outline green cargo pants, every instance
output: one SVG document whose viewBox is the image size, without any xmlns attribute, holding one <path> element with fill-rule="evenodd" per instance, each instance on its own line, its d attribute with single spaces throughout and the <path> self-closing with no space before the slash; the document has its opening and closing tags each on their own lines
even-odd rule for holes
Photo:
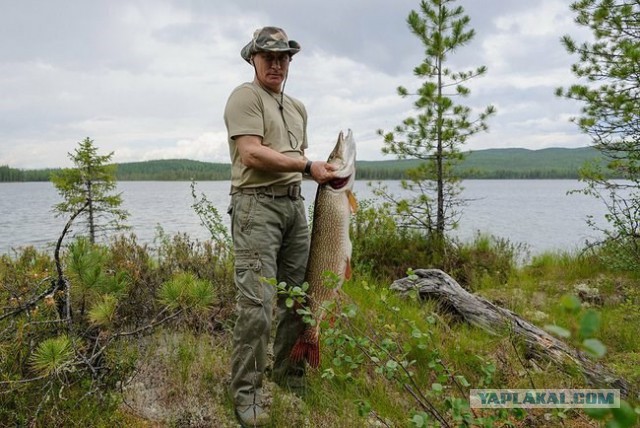
<svg viewBox="0 0 640 428">
<path fill-rule="evenodd" d="M 232 369 L 230 391 L 236 406 L 262 402 L 262 383 L 267 364 L 267 349 L 270 338 L 276 290 L 272 285 L 264 282 L 260 278 L 274 278 L 291 286 L 299 285 L 303 283 L 309 250 L 309 233 L 304 204 L 302 197 L 274 196 L 256 192 L 252 194 L 236 193 L 232 195 L 230 210 L 231 218 L 231 229 L 235 254 L 235 282 L 237 289 L 237 319 L 233 333 Z M 300 378 L 304 375 L 304 362 L 292 364 L 289 359 L 290 350 L 305 326 L 293 309 L 286 308 L 285 298 L 276 298 L 278 323 L 274 343 L 273 377 L 277 379 Z"/>
</svg>

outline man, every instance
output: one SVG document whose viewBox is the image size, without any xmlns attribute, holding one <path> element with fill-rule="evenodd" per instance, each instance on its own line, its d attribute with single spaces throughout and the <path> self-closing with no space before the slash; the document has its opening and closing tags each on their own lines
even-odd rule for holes
<svg viewBox="0 0 640 428">
<path fill-rule="evenodd" d="M 283 93 L 291 60 L 301 47 L 295 40 L 289 40 L 284 30 L 276 27 L 265 27 L 255 31 L 252 39 L 241 51 L 242 58 L 254 68 L 254 80 L 234 89 L 227 102 L 224 115 L 232 164 L 231 203 L 229 210 L 235 254 L 235 281 L 237 289 L 237 319 L 233 334 L 232 368 L 230 389 L 239 421 L 246 426 L 260 426 L 268 423 L 269 415 L 263 405 L 262 384 L 267 362 L 267 347 L 270 335 L 275 288 L 260 278 L 274 278 L 291 286 L 303 283 L 309 248 L 309 236 L 304 204 L 300 194 L 300 185 L 303 173 L 321 184 L 334 178 L 334 167 L 322 161 L 311 162 L 305 158 L 304 151 L 307 147 L 307 114 L 303 103 Z M 304 325 L 295 312 L 287 308 L 282 298 L 277 298 L 278 323 L 274 345 L 273 379 L 279 384 L 294 390 L 304 387 L 304 365 L 290 363 L 290 351 Z"/>
</svg>

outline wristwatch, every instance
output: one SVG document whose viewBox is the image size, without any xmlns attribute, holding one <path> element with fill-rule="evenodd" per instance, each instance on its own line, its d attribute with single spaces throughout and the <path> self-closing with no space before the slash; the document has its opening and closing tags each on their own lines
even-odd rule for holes
<svg viewBox="0 0 640 428">
<path fill-rule="evenodd" d="M 308 159 L 304 169 L 303 174 L 307 176 L 309 176 L 311 175 L 311 171 L 312 161 L 309 160 Z"/>
</svg>

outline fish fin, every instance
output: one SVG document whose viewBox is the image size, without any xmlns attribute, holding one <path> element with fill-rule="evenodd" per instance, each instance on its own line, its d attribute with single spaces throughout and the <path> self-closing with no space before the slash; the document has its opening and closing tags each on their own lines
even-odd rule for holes
<svg viewBox="0 0 640 428">
<path fill-rule="evenodd" d="M 357 201 L 353 192 L 349 190 L 347 193 L 348 198 L 351 209 L 351 212 L 354 213 L 357 211 L 358 207 Z"/>
<path fill-rule="evenodd" d="M 295 363 L 305 359 L 312 368 L 318 368 L 320 363 L 320 356 L 319 343 L 310 343 L 305 341 L 303 337 L 299 337 L 296 342 L 291 351 L 290 356 L 291 361 Z"/>
<path fill-rule="evenodd" d="M 351 263 L 351 259 L 347 257 L 347 261 L 345 271 L 345 279 L 349 280 L 350 279 L 351 279 L 352 274 Z"/>
<path fill-rule="evenodd" d="M 301 339 L 303 338 L 298 338 L 291 351 L 290 356 L 291 361 L 295 363 L 299 362 L 305 358 L 306 352 L 306 343 Z"/>
<path fill-rule="evenodd" d="M 316 369 L 319 367 L 320 363 L 320 356 L 319 343 L 311 346 L 310 347 L 307 354 L 307 360 L 309 364 L 312 368 Z"/>
</svg>

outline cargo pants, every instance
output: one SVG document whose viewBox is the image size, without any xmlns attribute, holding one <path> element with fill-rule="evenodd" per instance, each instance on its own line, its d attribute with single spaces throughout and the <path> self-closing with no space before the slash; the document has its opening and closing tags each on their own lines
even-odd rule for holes
<svg viewBox="0 0 640 428">
<path fill-rule="evenodd" d="M 231 229 L 235 254 L 235 282 L 237 290 L 237 318 L 233 333 L 232 365 L 230 391 L 235 405 L 240 406 L 263 402 L 262 385 L 268 360 L 267 351 L 272 328 L 273 302 L 277 300 L 277 325 L 273 349 L 274 353 L 273 372 L 274 380 L 301 379 L 304 374 L 304 361 L 293 365 L 288 357 L 297 338 L 306 326 L 294 310 L 286 307 L 284 297 L 277 297 L 275 288 L 260 278 L 275 278 L 279 283 L 284 282 L 291 287 L 303 284 L 309 249 L 309 231 L 302 197 L 274 196 L 259 192 L 249 193 L 233 193 L 229 210 L 231 217 Z"/>
</svg>

